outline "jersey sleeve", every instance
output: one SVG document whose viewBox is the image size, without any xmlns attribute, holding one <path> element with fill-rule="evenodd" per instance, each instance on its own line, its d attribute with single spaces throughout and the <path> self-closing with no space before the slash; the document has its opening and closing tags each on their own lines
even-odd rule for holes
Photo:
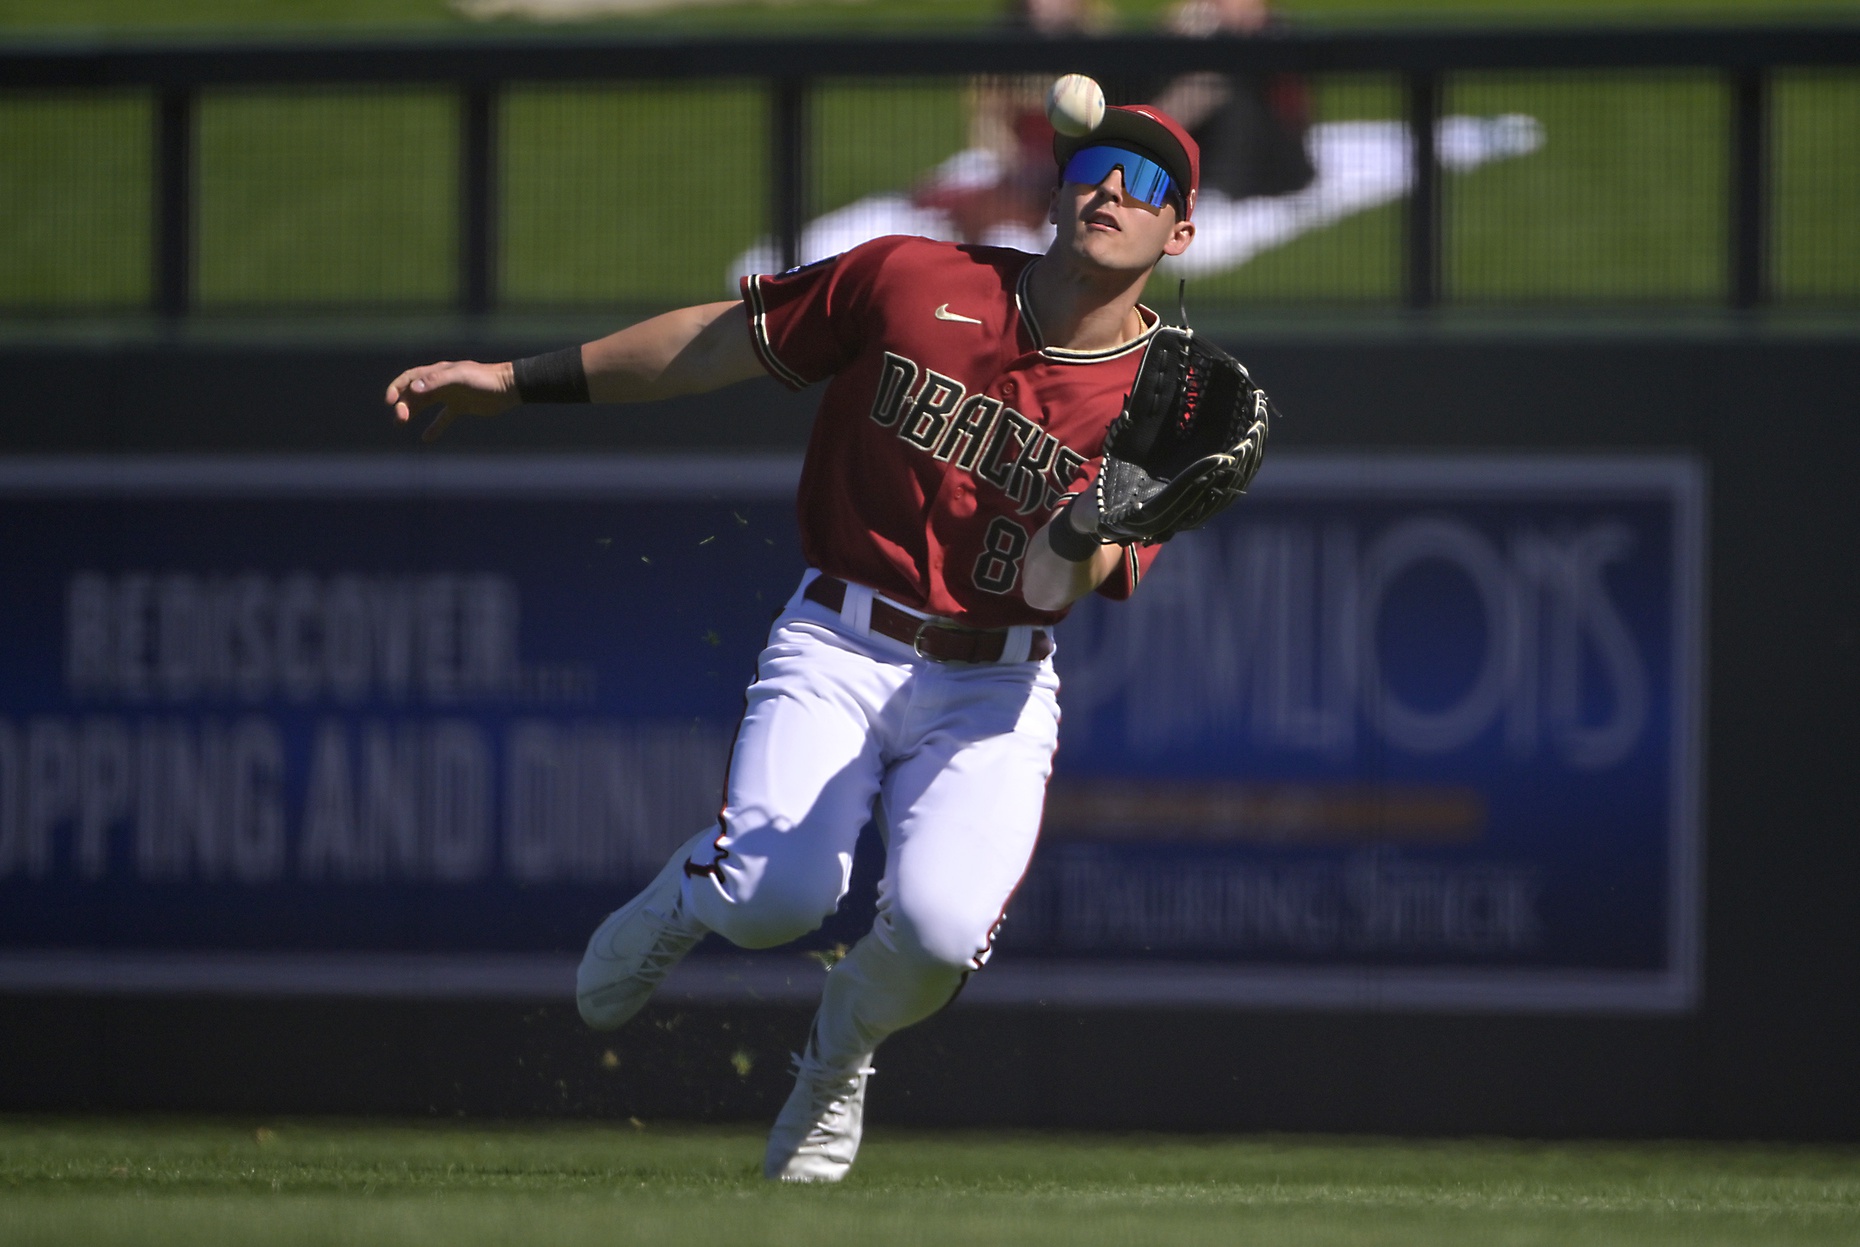
<svg viewBox="0 0 1860 1247">
<path fill-rule="evenodd" d="M 778 274 L 744 276 L 741 286 L 754 348 L 765 369 L 785 386 L 797 390 L 839 372 L 856 356 L 872 326 L 872 289 L 886 255 L 904 239 L 884 238 L 858 246 L 842 254 Z"/>
</svg>

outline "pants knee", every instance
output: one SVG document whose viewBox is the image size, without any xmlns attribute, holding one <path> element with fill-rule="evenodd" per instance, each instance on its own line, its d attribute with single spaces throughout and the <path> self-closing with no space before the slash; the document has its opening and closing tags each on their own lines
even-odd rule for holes
<svg viewBox="0 0 1860 1247">
<path fill-rule="evenodd" d="M 698 903 L 698 911 L 706 925 L 737 946 L 750 949 L 769 948 L 793 941 L 815 930 L 835 912 L 844 889 L 842 874 L 836 866 L 830 869 L 764 864 L 760 872 L 725 872 L 720 880 L 701 878 L 692 880 L 693 889 L 714 888 L 715 904 Z"/>
<path fill-rule="evenodd" d="M 891 945 L 900 956 L 920 964 L 926 969 L 970 971 L 978 968 L 978 961 L 987 945 L 987 932 L 977 932 L 975 924 L 959 915 L 937 914 L 917 914 L 893 911 L 883 917 Z"/>
<path fill-rule="evenodd" d="M 800 910 L 773 911 L 772 907 L 760 906 L 747 910 L 734 910 L 723 924 L 712 928 L 737 947 L 754 950 L 776 947 L 800 938 L 818 928 L 832 911 L 808 913 Z"/>
</svg>

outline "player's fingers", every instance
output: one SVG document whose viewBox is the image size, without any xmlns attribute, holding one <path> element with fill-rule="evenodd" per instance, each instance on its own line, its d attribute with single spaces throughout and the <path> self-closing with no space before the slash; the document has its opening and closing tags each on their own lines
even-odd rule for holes
<svg viewBox="0 0 1860 1247">
<path fill-rule="evenodd" d="M 449 374 L 457 366 L 448 361 L 409 369 L 398 375 L 388 386 L 385 398 L 399 420 L 406 422 L 439 397 L 434 393 L 446 383 Z"/>
<path fill-rule="evenodd" d="M 454 406 L 446 406 L 441 408 L 439 413 L 430 425 L 422 432 L 420 440 L 424 443 L 434 443 L 457 418 L 460 413 Z"/>
<path fill-rule="evenodd" d="M 420 413 L 443 399 L 440 395 L 421 392 L 417 389 L 409 388 L 397 397 L 393 404 L 393 409 L 396 419 L 401 423 L 406 423 L 418 417 Z"/>
<path fill-rule="evenodd" d="M 443 385 L 431 380 L 416 380 L 403 400 L 410 418 L 418 418 L 420 414 L 442 403 L 454 416 L 471 411 L 470 392 L 457 385 Z"/>
<path fill-rule="evenodd" d="M 426 379 L 437 371 L 446 367 L 446 363 L 435 363 L 410 368 L 397 375 L 387 386 L 387 396 L 390 403 L 406 395 L 415 381 Z"/>
<path fill-rule="evenodd" d="M 423 371 L 423 367 L 408 369 L 399 374 L 388 384 L 386 392 L 388 400 L 391 404 L 398 395 L 404 392 L 411 381 L 417 374 Z"/>
<path fill-rule="evenodd" d="M 388 392 L 387 401 L 397 421 L 404 423 L 410 420 L 416 413 L 421 404 L 417 396 L 406 390 L 391 388 Z"/>
</svg>

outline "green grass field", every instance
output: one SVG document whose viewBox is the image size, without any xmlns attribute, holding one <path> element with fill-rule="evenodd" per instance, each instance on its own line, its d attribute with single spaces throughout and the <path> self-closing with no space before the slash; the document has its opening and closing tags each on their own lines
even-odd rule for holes
<svg viewBox="0 0 1860 1247">
<path fill-rule="evenodd" d="M 1449 111 L 1528 113 L 1544 124 L 1541 151 L 1446 178 L 1446 299 L 1465 305 L 1718 307 L 1726 295 L 1727 90 L 1715 74 L 1463 75 L 1448 81 Z M 215 90 L 202 95 L 198 129 L 197 298 L 205 310 L 445 310 L 456 297 L 457 100 L 445 90 L 384 88 L 352 90 Z M 729 261 L 766 233 L 766 95 L 755 81 L 512 88 L 501 111 L 500 296 L 506 308 L 645 309 L 726 296 Z M 153 102 L 145 92 L 0 92 L 0 313 L 135 311 L 149 301 Z M 1786 72 L 1776 82 L 1772 250 L 1775 294 L 1784 305 L 1855 307 L 1860 297 L 1860 72 Z M 960 81 L 825 81 L 813 103 L 813 210 L 823 212 L 873 192 L 902 189 L 965 143 Z M 467 28 L 443 0 L 0 0 L 0 34 L 145 37 L 163 30 L 244 37 Z M 1198 308 L 1317 305 L 1395 306 L 1401 287 L 1402 205 L 1361 212 L 1195 285 Z M 1625 7 L 1596 0 L 1287 0 L 1280 9 L 1299 20 L 1595 20 L 1635 14 L 1672 20 L 1860 17 L 1860 3 L 1668 0 Z M 839 1 L 709 8 L 600 27 L 641 33 L 872 28 L 872 20 L 973 28 L 999 11 L 981 0 Z M 1318 120 L 1398 117 L 1397 81 L 1370 75 L 1314 79 Z M 1162 0 L 1125 0 L 1117 14 L 1132 28 L 1153 22 Z"/>
<path fill-rule="evenodd" d="M 836 1189 L 770 1187 L 757 1176 L 762 1134 L 749 1128 L 564 1125 L 490 1127 L 19 1118 L 0 1121 L 0 1241 L 15 1247 L 66 1245 L 375 1244 L 679 1244 L 685 1247 L 832 1244 L 1296 1244 L 1302 1247 L 1520 1247 L 1542 1244 L 1792 1247 L 1860 1242 L 1860 1152 L 1747 1145 L 1524 1144 L 1504 1141 L 1412 1142 L 1349 1139 L 874 1132 L 852 1178 Z"/>
</svg>

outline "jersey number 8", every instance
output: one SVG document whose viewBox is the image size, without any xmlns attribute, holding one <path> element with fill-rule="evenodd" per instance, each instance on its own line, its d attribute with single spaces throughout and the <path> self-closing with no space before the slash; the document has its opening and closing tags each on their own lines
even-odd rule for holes
<svg viewBox="0 0 1860 1247">
<path fill-rule="evenodd" d="M 1021 525 L 1004 516 L 998 516 L 992 522 L 987 532 L 984 549 L 974 565 L 973 580 L 978 589 L 998 595 L 1010 592 L 1019 580 L 1021 561 L 1030 540 L 1028 533 Z"/>
</svg>

